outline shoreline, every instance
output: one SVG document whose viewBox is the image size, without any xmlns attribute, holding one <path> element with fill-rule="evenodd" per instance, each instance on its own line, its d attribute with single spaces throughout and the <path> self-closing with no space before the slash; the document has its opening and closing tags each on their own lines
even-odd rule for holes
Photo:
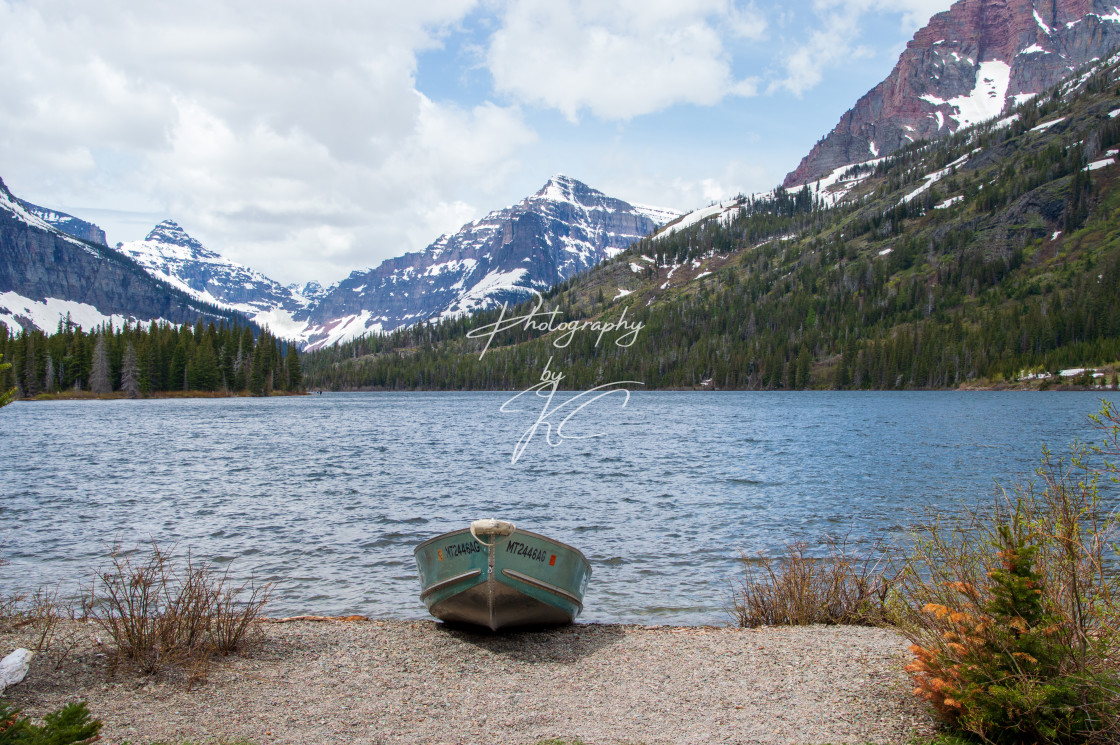
<svg viewBox="0 0 1120 745">
<path fill-rule="evenodd" d="M 339 391 L 317 390 L 297 393 L 285 392 L 275 392 L 265 396 L 255 396 L 251 394 L 212 392 L 163 392 L 132 398 L 123 393 L 95 394 L 83 391 L 48 394 L 39 394 L 32 398 L 17 398 L 12 403 L 32 403 L 46 401 L 150 400 L 185 399 L 227 399 L 293 397 L 346 394 L 409 393 L 423 394 L 442 393 L 497 393 L 514 394 L 522 391 L 502 389 L 375 389 L 371 388 Z M 957 388 L 869 389 L 775 389 L 771 390 L 753 389 L 715 389 L 706 387 L 682 388 L 633 389 L 631 393 L 673 393 L 688 392 L 711 393 L 906 393 L 1035 392 L 1065 393 L 1090 392 L 1101 394 L 1117 393 L 1120 389 L 1109 386 L 1101 387 L 1092 387 L 1069 384 L 1061 384 L 1044 387 L 1027 383 L 1000 383 L 991 385 L 979 385 L 963 384 Z M 559 388 L 559 393 L 570 393 L 582 390 Z"/>
<path fill-rule="evenodd" d="M 172 670 L 147 678 L 114 661 L 103 630 L 87 622 L 62 622 L 56 649 L 74 645 L 60 660 L 54 651 L 35 656 L 26 680 L 4 692 L 9 702 L 35 718 L 79 697 L 85 699 L 93 716 L 103 721 L 102 743 L 191 742 L 242 738 L 254 744 L 491 742 L 500 745 L 532 745 L 548 738 L 579 739 L 587 745 L 689 745 L 722 741 L 784 745 L 853 742 L 904 745 L 916 734 L 932 733 L 932 721 L 912 694 L 903 668 L 907 642 L 888 629 L 846 626 L 777 627 L 760 629 L 583 624 L 502 634 L 477 633 L 430 621 L 371 620 L 353 617 L 320 622 L 292 619 L 262 624 L 244 655 L 213 660 L 204 671 Z M 0 644 L 13 648 L 31 632 L 0 633 Z"/>
<path fill-rule="evenodd" d="M 310 391 L 298 392 L 273 392 L 265 396 L 256 396 L 252 394 L 215 391 L 163 391 L 149 394 L 145 396 L 131 397 L 121 391 L 105 394 L 96 394 L 86 391 L 65 391 L 53 393 L 42 393 L 30 398 L 18 398 L 12 403 L 50 401 L 83 401 L 106 400 L 133 400 L 138 401 L 156 399 L 221 399 L 285 397 L 314 395 Z"/>
</svg>

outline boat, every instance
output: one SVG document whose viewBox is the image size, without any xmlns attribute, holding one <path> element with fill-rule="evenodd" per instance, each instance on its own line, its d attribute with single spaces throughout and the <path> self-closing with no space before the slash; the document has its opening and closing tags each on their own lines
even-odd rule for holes
<svg viewBox="0 0 1120 745">
<path fill-rule="evenodd" d="M 467 528 L 443 534 L 425 541 L 414 549 L 421 586 L 420 597 L 432 615 L 445 622 L 469 624 L 495 630 L 515 627 L 560 625 L 570 623 L 583 609 L 583 598 L 591 573 L 590 564 L 579 550 L 539 534 L 519 529 L 511 522 L 494 519 L 474 520 Z"/>
</svg>

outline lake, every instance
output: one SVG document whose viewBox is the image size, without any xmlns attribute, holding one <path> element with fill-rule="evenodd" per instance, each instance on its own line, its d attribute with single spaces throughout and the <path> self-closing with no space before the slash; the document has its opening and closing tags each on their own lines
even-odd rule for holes
<svg viewBox="0 0 1120 745">
<path fill-rule="evenodd" d="M 1037 463 L 1044 443 L 1060 454 L 1074 438 L 1099 441 L 1086 416 L 1099 410 L 1102 393 L 1041 392 L 634 392 L 624 408 L 621 393 L 603 398 L 574 413 L 556 437 L 563 411 L 532 431 L 544 401 L 527 395 L 505 406 L 509 393 L 368 393 L 261 399 L 210 399 L 17 403 L 0 410 L 0 554 L 11 563 L 0 569 L 0 591 L 60 583 L 65 594 L 105 563 L 109 545 L 148 541 L 232 566 L 233 573 L 278 583 L 268 615 L 310 613 L 425 618 L 411 551 L 415 543 L 482 517 L 502 517 L 582 549 L 594 568 L 581 621 L 689 624 L 725 623 L 732 583 L 741 573 L 741 553 L 776 552 L 789 541 L 849 536 L 857 543 L 902 536 L 908 524 L 927 507 L 951 513 L 1028 473 Z M 524 450 L 513 463 L 514 448 L 523 437 Z"/>
</svg>

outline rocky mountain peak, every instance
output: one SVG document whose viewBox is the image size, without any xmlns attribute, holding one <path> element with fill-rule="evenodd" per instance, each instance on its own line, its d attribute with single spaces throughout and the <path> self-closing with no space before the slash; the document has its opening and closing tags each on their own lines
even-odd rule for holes
<svg viewBox="0 0 1120 745">
<path fill-rule="evenodd" d="M 630 243 L 652 232 L 658 225 L 650 208 L 640 209 L 560 173 L 550 178 L 540 190 L 514 205 L 493 212 L 462 227 L 457 233 L 442 236 L 423 250 L 393 258 L 368 271 L 356 271 L 332 289 L 311 309 L 306 337 L 311 349 L 367 334 L 388 331 L 423 321 L 458 316 L 527 298 L 534 290 L 542 291 L 624 250 Z"/>
<path fill-rule="evenodd" d="M 202 244 L 193 238 L 175 221 L 169 219 L 162 221 L 153 228 L 144 239 L 145 242 L 176 246 L 189 249 L 201 253 L 209 253 Z"/>
<path fill-rule="evenodd" d="M 532 196 L 535 198 L 584 204 L 594 201 L 595 197 L 605 198 L 605 195 L 598 191 L 577 180 L 561 174 L 557 174 L 550 178 L 548 182 Z"/>
<path fill-rule="evenodd" d="M 819 141 L 783 183 L 786 188 L 816 180 L 841 167 L 887 155 L 914 141 L 947 136 L 961 128 L 991 119 L 1051 86 L 1082 65 L 1105 56 L 1120 43 L 1120 2 L 1116 0 L 958 0 L 950 9 L 934 16 L 911 40 L 888 77 L 856 102 L 829 134 Z"/>
</svg>

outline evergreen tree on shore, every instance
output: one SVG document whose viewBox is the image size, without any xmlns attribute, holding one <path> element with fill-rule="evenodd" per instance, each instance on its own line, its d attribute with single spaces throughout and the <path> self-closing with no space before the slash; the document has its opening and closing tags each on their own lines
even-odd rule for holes
<svg viewBox="0 0 1120 745">
<path fill-rule="evenodd" d="M 272 392 L 299 392 L 302 388 L 302 369 L 294 344 L 286 344 L 265 329 L 255 336 L 252 327 L 236 325 L 177 327 L 161 322 L 143 328 L 127 324 L 118 330 L 106 325 L 88 333 L 72 322 L 60 322 L 55 333 L 50 335 L 34 329 L 11 335 L 5 325 L 0 323 L 0 355 L 12 361 L 10 368 L 0 369 L 0 392 L 14 387 L 17 396 L 33 395 L 43 390 L 88 390 L 105 394 L 117 389 L 133 397 L 176 391 L 250 393 L 250 382 L 256 383 L 251 392 L 264 396 Z"/>
<path fill-rule="evenodd" d="M 112 387 L 110 381 L 109 362 L 106 348 L 105 333 L 98 335 L 93 354 L 93 364 L 90 381 L 91 391 L 97 395 L 112 393 Z"/>
<path fill-rule="evenodd" d="M 7 405 L 13 400 L 16 394 L 16 389 L 13 387 L 6 389 L 0 388 L 0 407 Z M 9 372 L 12 367 L 10 363 L 3 363 L 3 355 L 0 353 L 0 381 L 3 381 L 5 375 Z M 6 335 L 6 328 L 4 332 Z"/>
<path fill-rule="evenodd" d="M 130 398 L 137 398 L 140 394 L 139 367 L 137 355 L 133 345 L 130 341 L 128 344 L 123 357 L 121 371 L 121 390 L 127 394 Z"/>
</svg>

